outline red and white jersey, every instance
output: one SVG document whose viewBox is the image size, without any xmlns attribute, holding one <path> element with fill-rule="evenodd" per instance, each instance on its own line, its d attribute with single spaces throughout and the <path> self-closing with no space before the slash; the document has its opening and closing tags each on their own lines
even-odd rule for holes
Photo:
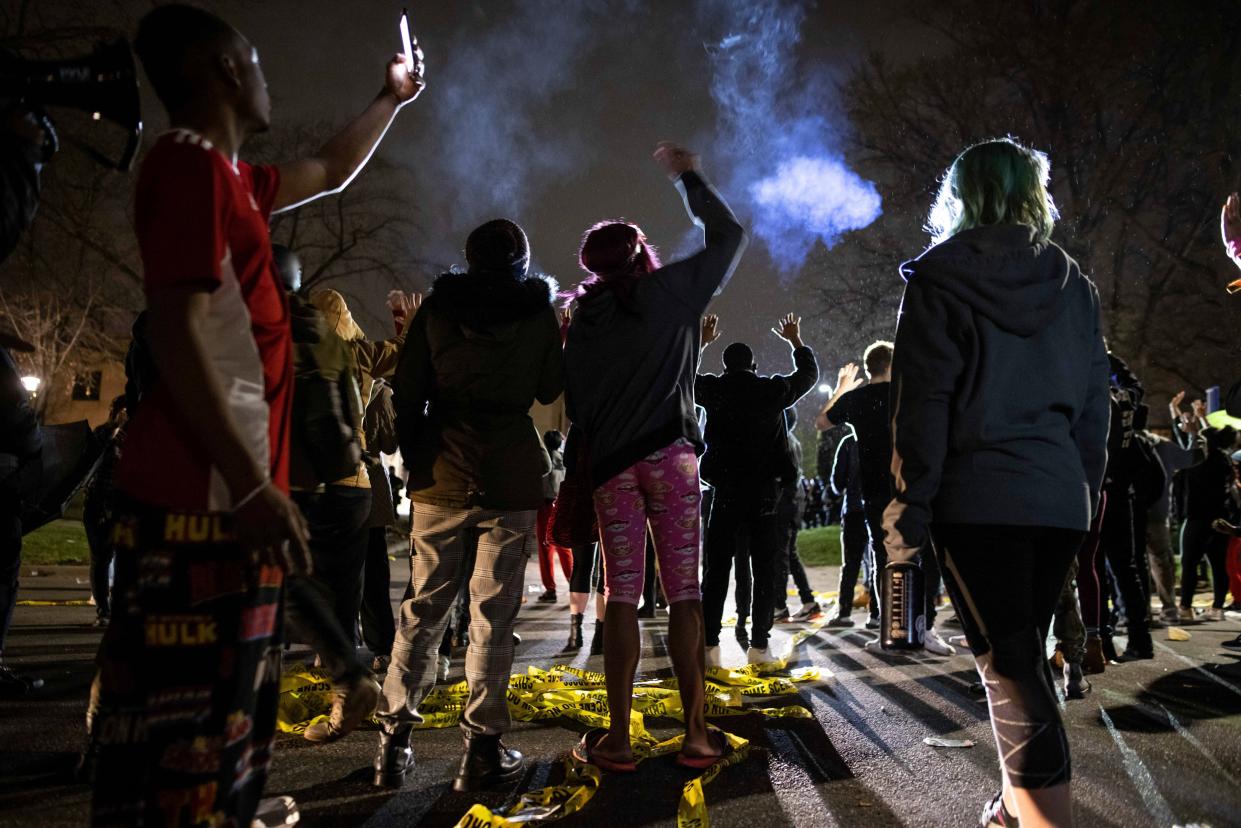
<svg viewBox="0 0 1241 828">
<path fill-rule="evenodd" d="M 246 445 L 257 462 L 270 468 L 274 482 L 288 491 L 288 454 L 292 383 L 292 348 L 287 298 L 274 270 L 268 222 L 280 183 L 276 167 L 233 163 L 207 140 L 189 130 L 176 130 L 162 135 L 142 164 L 135 192 L 135 224 L 144 270 L 144 289 L 148 297 L 170 287 L 196 286 L 210 293 L 208 314 L 200 336 Z M 187 426 L 194 413 L 181 408 L 158 377 L 132 414 L 118 474 L 120 490 L 143 502 L 168 508 L 213 511 L 229 510 L 233 502 L 223 480 Z"/>
</svg>

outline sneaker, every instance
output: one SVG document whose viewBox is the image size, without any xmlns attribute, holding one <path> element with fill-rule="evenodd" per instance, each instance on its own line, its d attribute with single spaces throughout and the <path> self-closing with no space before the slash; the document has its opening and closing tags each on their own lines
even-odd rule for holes
<svg viewBox="0 0 1241 828">
<path fill-rule="evenodd" d="M 792 621 L 803 622 L 809 622 L 821 618 L 824 614 L 821 607 L 817 602 L 813 601 L 808 603 L 803 603 L 802 607 L 796 614 L 792 616 Z"/>
<path fill-rule="evenodd" d="M 849 617 L 844 615 L 837 615 L 828 621 L 826 625 L 829 628 L 854 628 L 854 621 Z"/>
<path fill-rule="evenodd" d="M 557 600 L 557 593 L 553 588 L 545 591 L 537 598 L 537 602 L 542 603 L 555 603 Z"/>
<path fill-rule="evenodd" d="M 1074 700 L 1083 699 L 1091 689 L 1091 684 L 1084 677 L 1081 665 L 1070 662 L 1065 662 L 1062 669 L 1062 673 L 1064 681 L 1064 690 L 1066 699 Z"/>
<path fill-rule="evenodd" d="M 787 606 L 776 609 L 773 613 L 772 624 L 783 624 L 790 623 L 791 619 Z"/>
<path fill-rule="evenodd" d="M 1007 811 L 1003 799 L 1003 794 L 1001 790 L 985 807 L 980 817 L 979 828 L 1017 828 L 1018 824 L 1017 817 Z"/>
<path fill-rule="evenodd" d="M 16 673 L 9 667 L 0 665 L 0 696 L 20 696 L 41 688 L 44 683 L 42 679 Z"/>
<path fill-rule="evenodd" d="M 956 649 L 951 645 L 942 639 L 934 627 L 926 630 L 923 643 L 926 650 L 933 654 L 947 656 L 951 656 L 956 654 Z"/>
<path fill-rule="evenodd" d="M 323 743 L 335 741 L 349 734 L 364 720 L 373 715 L 377 707 L 380 694 L 380 686 L 370 675 L 356 678 L 351 684 L 343 686 L 336 691 L 328 720 L 316 723 L 307 728 L 303 735 L 306 740 L 315 743 Z"/>
<path fill-rule="evenodd" d="M 864 625 L 867 630 L 878 630 L 881 626 L 881 620 L 877 617 L 869 617 Z"/>
<path fill-rule="evenodd" d="M 451 657 L 442 655 L 438 657 L 437 668 L 437 679 L 441 682 L 446 682 L 449 678 L 451 667 Z"/>
<path fill-rule="evenodd" d="M 1225 649 L 1235 652 L 1241 652 L 1241 635 L 1238 635 L 1238 637 L 1229 641 L 1224 642 L 1220 645 Z"/>
<path fill-rule="evenodd" d="M 92 625 L 94 628 L 106 628 L 108 625 L 110 620 L 110 616 L 106 614 L 99 614 L 96 618 Z"/>
<path fill-rule="evenodd" d="M 1225 620 L 1225 612 L 1223 608 L 1212 607 L 1205 610 L 1203 614 L 1203 620 L 1214 622 L 1221 622 Z"/>
<path fill-rule="evenodd" d="M 760 647 L 752 646 L 747 649 L 747 664 L 763 664 L 778 661 L 778 657 L 772 652 L 769 646 L 764 646 Z"/>
<path fill-rule="evenodd" d="M 295 800 L 289 796 L 265 798 L 260 801 L 251 824 L 251 828 L 277 828 L 281 826 L 291 826 L 297 824 L 300 819 L 300 813 Z"/>
<path fill-rule="evenodd" d="M 712 646 L 707 646 L 705 650 L 705 663 L 707 667 L 721 667 L 721 654 L 719 645 Z"/>
<path fill-rule="evenodd" d="M 1192 622 L 1196 621 L 1194 610 L 1190 607 L 1180 607 L 1178 610 L 1178 618 L 1177 620 L 1183 623 Z"/>
<path fill-rule="evenodd" d="M 1177 606 L 1167 607 L 1162 610 L 1161 617 L 1166 622 L 1177 622 L 1180 618 Z"/>
</svg>

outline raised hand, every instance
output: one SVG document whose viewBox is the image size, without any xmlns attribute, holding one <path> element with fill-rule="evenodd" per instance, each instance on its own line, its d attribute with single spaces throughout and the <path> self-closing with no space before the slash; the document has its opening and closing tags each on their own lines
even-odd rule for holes
<svg viewBox="0 0 1241 828">
<path fill-rule="evenodd" d="M 717 314 L 709 314 L 703 317 L 702 324 L 702 343 L 703 347 L 707 346 L 719 338 L 720 334 L 718 324 L 719 320 Z"/>
<path fill-rule="evenodd" d="M 661 165 L 669 178 L 675 181 L 685 172 L 699 169 L 699 157 L 689 150 L 673 142 L 663 141 L 658 144 L 653 156 L 656 161 Z"/>
<path fill-rule="evenodd" d="M 772 332 L 789 343 L 795 348 L 804 347 L 800 335 L 800 329 L 801 317 L 796 317 L 791 313 L 783 317 L 778 321 L 777 326 L 772 328 Z"/>
<path fill-rule="evenodd" d="M 859 387 L 865 383 L 859 376 L 859 369 L 856 363 L 849 363 L 842 367 L 838 373 L 838 380 L 836 390 L 834 396 L 838 396 Z"/>
<path fill-rule="evenodd" d="M 424 55 L 415 37 L 410 36 L 413 49 L 414 67 L 407 66 L 404 54 L 397 54 L 386 64 L 385 89 L 397 99 L 399 105 L 403 105 L 415 99 L 426 87 L 424 76 L 425 68 Z"/>
</svg>

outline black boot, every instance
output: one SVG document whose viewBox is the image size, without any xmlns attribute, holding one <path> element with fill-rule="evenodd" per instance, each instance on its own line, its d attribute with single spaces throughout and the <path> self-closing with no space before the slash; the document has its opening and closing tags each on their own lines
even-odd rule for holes
<svg viewBox="0 0 1241 828">
<path fill-rule="evenodd" d="M 601 655 L 603 651 L 604 642 L 603 625 L 602 621 L 596 620 L 594 632 L 590 649 L 590 655 Z"/>
<path fill-rule="evenodd" d="M 383 726 L 380 733 L 379 747 L 374 763 L 374 786 L 396 788 L 402 785 L 407 774 L 413 767 L 415 762 L 410 743 L 412 732 L 412 723 L 399 723 L 392 731 L 387 724 Z"/>
<path fill-rule="evenodd" d="M 515 782 L 522 774 L 524 769 L 524 758 L 519 751 L 505 747 L 502 743 L 498 734 L 494 735 L 469 734 L 465 738 L 466 745 L 453 786 L 454 791 L 467 792 Z"/>
<path fill-rule="evenodd" d="M 580 649 L 583 645 L 583 634 L 582 630 L 583 618 L 583 613 L 575 613 L 571 615 L 571 628 L 567 646 L 571 649 Z"/>
</svg>

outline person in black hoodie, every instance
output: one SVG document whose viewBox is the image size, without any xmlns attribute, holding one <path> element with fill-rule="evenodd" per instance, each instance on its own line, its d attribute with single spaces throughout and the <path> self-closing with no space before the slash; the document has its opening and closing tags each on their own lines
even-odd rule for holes
<svg viewBox="0 0 1241 828">
<path fill-rule="evenodd" d="M 392 383 L 398 441 L 408 472 L 408 494 L 412 502 L 410 587 L 399 611 L 396 634 L 378 713 L 382 729 L 375 765 L 375 785 L 399 787 L 414 762 L 409 740 L 419 704 L 434 685 L 447 617 L 463 583 L 468 582 L 470 626 L 465 669 L 470 692 L 461 720 L 465 749 L 453 786 L 457 791 L 467 791 L 513 781 L 523 773 L 523 756 L 500 741 L 511 725 L 506 695 L 514 651 L 513 625 L 519 607 L 526 560 L 535 547 L 536 512 L 544 499 L 543 477 L 551 468 L 545 446 L 528 413 L 535 401 L 549 405 L 562 394 L 564 380 L 559 316 L 553 305 L 554 281 L 529 274 L 530 252 L 525 232 L 511 220 L 495 219 L 472 231 L 465 245 L 468 272 L 441 275 L 410 323 Z"/>
<path fill-rule="evenodd" d="M 869 537 L 863 502 L 860 474 L 860 463 L 857 436 L 850 425 L 836 426 L 846 432 L 837 443 L 829 480 L 832 491 L 842 498 L 841 517 L 841 537 L 842 564 L 838 590 L 838 612 L 826 625 L 833 628 L 850 628 L 854 626 L 851 616 L 856 585 L 861 573 L 872 604 L 878 601 L 872 575 L 866 576 L 863 572 Z"/>
<path fill-rule="evenodd" d="M 1228 516 L 1228 486 L 1234 475 L 1229 454 L 1237 433 L 1230 426 L 1221 429 L 1207 428 L 1201 432 L 1204 456 L 1201 461 L 1174 474 L 1173 507 L 1178 518 L 1184 521 L 1181 532 L 1182 551 L 1180 620 L 1190 622 L 1195 620 L 1192 604 L 1196 588 L 1198 568 L 1204 557 L 1209 561 L 1212 576 L 1213 604 L 1204 614 L 1204 620 L 1225 621 L 1224 606 L 1228 590 L 1228 578 L 1226 570 L 1227 537 L 1213 530 L 1211 524 Z"/>
<path fill-rule="evenodd" d="M 565 348 L 567 413 L 572 425 L 566 457 L 570 476 L 586 462 L 602 539 L 606 595 L 604 658 L 611 727 L 589 731 L 573 752 L 578 758 L 615 771 L 630 771 L 634 765 L 628 725 L 634 675 L 641 650 L 636 606 L 642 593 L 647 523 L 651 523 L 670 615 L 669 648 L 685 714 L 686 735 L 677 761 L 697 768 L 713 764 L 728 748 L 721 732 L 707 729 L 704 714 L 704 653 L 703 618 L 698 585 L 701 492 L 696 454 L 704 448 L 694 398 L 695 372 L 699 357 L 701 315 L 734 270 L 745 242 L 745 230 L 698 170 L 697 157 L 679 146 L 663 143 L 654 156 L 680 190 L 693 219 L 705 232 L 705 249 L 662 268 L 638 226 L 624 222 L 605 222 L 592 228 L 584 238 L 579 261 L 591 275 L 579 288 Z"/>
<path fill-rule="evenodd" d="M 1062 249 L 1049 240 L 1056 213 L 1046 190 L 1049 163 L 1043 154 L 1006 139 L 976 144 L 959 155 L 948 170 L 929 222 L 937 244 L 900 268 L 907 283 L 898 322 L 892 381 L 895 497 L 883 517 L 889 561 L 908 561 L 932 539 L 986 691 L 1002 766 L 1003 787 L 983 811 L 982 825 L 1072 825 L 1068 744 L 1043 648 L 1054 606 L 1098 502 L 1106 465 L 1109 365 L 1100 330 L 1100 305 L 1096 288 Z"/>
<path fill-rule="evenodd" d="M 741 543 L 748 546 L 753 588 L 752 633 L 747 657 L 752 664 L 774 660 L 767 650 L 775 603 L 775 557 L 781 546 L 777 510 L 783 485 L 798 480 L 799 471 L 789 450 L 785 410 L 805 396 L 818 380 L 818 369 L 814 354 L 800 338 L 800 320 L 789 313 L 771 330 L 791 346 L 795 371 L 788 375 L 759 376 L 752 348 L 742 343 L 733 343 L 723 352 L 723 375 L 699 374 L 694 385 L 697 402 L 707 411 L 705 440 L 708 447 L 702 461 L 702 477 L 715 489 L 706 531 L 703 600 L 708 663 L 719 665 L 719 635 L 732 562 Z M 746 615 L 746 608 L 737 607 L 738 616 Z"/>
</svg>

